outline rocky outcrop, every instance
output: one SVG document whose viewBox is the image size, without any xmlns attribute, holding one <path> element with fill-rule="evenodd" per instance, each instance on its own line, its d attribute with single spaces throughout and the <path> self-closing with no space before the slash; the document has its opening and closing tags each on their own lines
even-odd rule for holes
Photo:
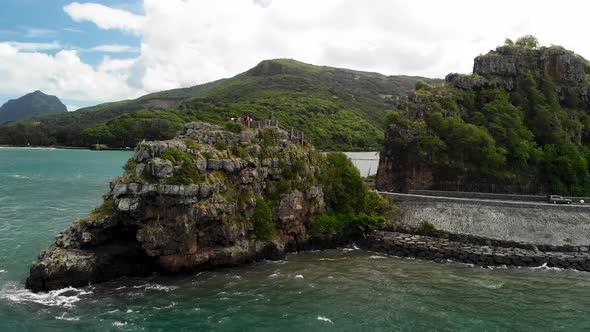
<svg viewBox="0 0 590 332">
<path fill-rule="evenodd" d="M 139 275 L 155 271 L 167 273 L 224 266 L 231 266 L 259 259 L 281 259 L 286 251 L 306 247 L 310 238 L 307 227 L 312 218 L 325 210 L 324 196 L 321 188 L 314 185 L 319 174 L 322 155 L 311 147 L 292 142 L 286 132 L 275 128 L 266 128 L 257 132 L 248 130 L 236 133 L 203 123 L 190 123 L 174 140 L 159 142 L 143 142 L 139 144 L 132 159 L 128 162 L 124 176 L 111 183 L 103 205 L 95 209 L 88 217 L 78 221 L 57 236 L 55 243 L 33 263 L 26 286 L 33 291 L 44 291 L 69 286 L 80 286 L 125 275 Z M 258 198 L 265 198 L 272 210 L 273 236 L 263 239 L 257 237 L 255 214 Z"/>
<path fill-rule="evenodd" d="M 418 128 L 404 129 L 396 126 L 387 131 L 385 137 L 385 144 L 390 149 L 385 149 L 381 152 L 378 173 L 376 180 L 376 187 L 383 191 L 407 192 L 411 189 L 427 189 L 431 187 L 433 179 L 432 169 L 428 167 L 428 158 L 421 153 L 420 144 L 420 137 L 424 132 L 424 128 Z"/>
<path fill-rule="evenodd" d="M 542 266 L 556 267 L 584 271 L 590 271 L 590 255 L 586 246 L 572 247 L 570 251 L 564 252 L 551 250 L 559 248 L 542 248 L 548 251 L 542 251 L 537 246 L 514 243 L 507 243 L 505 247 L 503 243 L 488 243 L 476 244 L 459 236 L 455 236 L 450 239 L 439 234 L 425 235 L 419 235 L 395 232 L 376 232 L 368 237 L 368 250 L 386 253 L 391 255 L 403 257 L 412 257 L 440 262 L 450 261 L 483 266 L 496 266 L 500 265 L 537 267 Z"/>
<path fill-rule="evenodd" d="M 501 88 L 512 92 L 517 86 L 516 80 L 518 76 L 529 72 L 536 73 L 549 78 L 555 82 L 556 91 L 561 98 L 565 98 L 568 94 L 578 93 L 583 101 L 588 101 L 587 75 L 589 70 L 588 62 L 573 52 L 558 46 L 535 48 L 529 48 L 506 46 L 501 46 L 485 55 L 474 58 L 473 75 L 451 74 L 447 75 L 446 81 L 456 87 L 466 89 Z"/>
<path fill-rule="evenodd" d="M 515 164 L 517 147 L 502 137 L 502 131 L 510 132 L 515 131 L 511 126 L 517 124 L 531 132 L 532 138 L 519 137 L 520 143 L 540 146 L 557 143 L 564 137 L 560 130 L 569 131 L 572 143 L 579 145 L 588 145 L 587 127 L 576 112 L 587 113 L 590 108 L 589 87 L 590 63 L 573 52 L 557 46 L 531 48 L 514 46 L 503 46 L 475 58 L 472 75 L 452 73 L 446 76 L 446 85 L 420 86 L 392 115 L 397 115 L 398 119 L 388 124 L 376 179 L 376 188 L 380 190 L 403 192 L 426 189 L 435 190 L 525 194 L 546 194 L 556 190 L 543 174 L 544 170 L 538 164 L 534 166 L 529 155 L 528 166 L 501 166 L 502 170 L 493 175 L 481 162 L 486 153 L 469 151 L 468 143 L 473 134 L 462 136 L 461 132 L 466 133 L 472 125 L 489 133 L 497 154 L 502 154 L 500 163 Z M 497 93 L 507 99 L 494 101 L 512 106 L 522 113 L 521 120 L 515 118 L 500 124 L 489 112 L 503 112 L 493 103 Z M 546 109 L 560 114 L 547 115 L 541 120 L 540 112 L 534 110 L 531 94 L 536 89 L 537 103 L 545 103 Z M 555 99 L 559 102 L 552 106 L 547 106 Z M 563 175 L 563 183 L 572 182 Z M 430 115 L 435 115 L 438 120 L 434 121 Z M 482 142 L 472 144 L 480 146 Z"/>
</svg>

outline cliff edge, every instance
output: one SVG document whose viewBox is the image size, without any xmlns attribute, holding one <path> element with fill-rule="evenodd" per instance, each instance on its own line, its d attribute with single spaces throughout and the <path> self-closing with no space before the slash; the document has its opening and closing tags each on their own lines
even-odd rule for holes
<svg viewBox="0 0 590 332">
<path fill-rule="evenodd" d="M 404 192 L 411 190 L 434 190 L 526 194 L 559 194 L 571 196 L 584 196 L 590 193 L 590 99 L 587 92 L 590 87 L 590 63 L 581 56 L 559 46 L 541 47 L 533 36 L 523 36 L 514 43 L 509 40 L 489 53 L 475 57 L 473 73 L 468 75 L 454 73 L 447 75 L 445 84 L 431 85 L 424 82 L 417 83 L 415 91 L 396 110 L 389 113 L 385 118 L 386 131 L 376 182 L 377 189 Z"/>
</svg>

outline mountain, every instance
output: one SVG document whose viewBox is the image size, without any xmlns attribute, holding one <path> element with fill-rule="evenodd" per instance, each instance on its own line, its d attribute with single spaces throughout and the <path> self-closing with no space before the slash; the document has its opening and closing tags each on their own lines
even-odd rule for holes
<svg viewBox="0 0 590 332">
<path fill-rule="evenodd" d="M 57 97 L 53 96 L 47 95 L 40 91 L 35 91 L 17 99 L 6 102 L 0 109 L 0 124 L 10 121 L 28 119 L 51 113 L 67 113 L 67 108 Z"/>
<path fill-rule="evenodd" d="M 559 46 L 542 47 L 533 36 L 524 36 L 515 42 L 508 41 L 487 54 L 475 57 L 473 75 L 449 74 L 444 85 L 418 84 L 416 91 L 409 96 L 408 101 L 386 117 L 385 141 L 376 182 L 379 189 L 385 190 L 408 191 L 414 189 L 425 189 L 535 194 L 590 195 L 590 63 L 581 56 Z"/>
<path fill-rule="evenodd" d="M 133 146 L 143 139 L 154 140 L 170 139 L 189 121 L 205 121 L 215 124 L 225 123 L 233 116 L 248 115 L 257 119 L 267 119 L 272 113 L 283 127 L 304 131 L 314 144 L 324 149 L 377 149 L 383 141 L 382 121 L 385 115 L 396 108 L 400 96 L 404 96 L 413 89 L 418 80 L 434 83 L 443 81 L 411 76 L 393 76 L 322 66 L 316 66 L 288 59 L 264 60 L 253 68 L 232 78 L 220 80 L 197 86 L 154 93 L 136 99 L 98 105 L 65 114 L 45 116 L 0 127 L 0 143 L 18 145 L 28 142 L 32 144 L 49 145 L 54 144 L 76 146 L 88 146 L 97 142 L 113 147 Z"/>
</svg>

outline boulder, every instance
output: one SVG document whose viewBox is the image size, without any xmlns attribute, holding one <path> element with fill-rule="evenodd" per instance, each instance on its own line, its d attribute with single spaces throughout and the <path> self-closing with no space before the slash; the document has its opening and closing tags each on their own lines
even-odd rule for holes
<svg viewBox="0 0 590 332">
<path fill-rule="evenodd" d="M 162 159 L 157 157 L 150 160 L 147 167 L 151 175 L 156 178 L 160 179 L 164 179 L 172 177 L 173 173 L 173 167 L 172 163 L 168 160 Z"/>
</svg>

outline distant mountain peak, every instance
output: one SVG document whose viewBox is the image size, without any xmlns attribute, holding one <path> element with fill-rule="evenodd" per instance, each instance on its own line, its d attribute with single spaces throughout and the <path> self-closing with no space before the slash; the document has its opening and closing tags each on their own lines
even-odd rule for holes
<svg viewBox="0 0 590 332">
<path fill-rule="evenodd" d="M 0 107 L 0 124 L 5 122 L 22 120 L 36 117 L 41 115 L 53 113 L 60 113 L 67 112 L 67 107 L 55 96 L 48 95 L 39 90 L 36 90 L 17 99 L 10 100 Z"/>
</svg>

